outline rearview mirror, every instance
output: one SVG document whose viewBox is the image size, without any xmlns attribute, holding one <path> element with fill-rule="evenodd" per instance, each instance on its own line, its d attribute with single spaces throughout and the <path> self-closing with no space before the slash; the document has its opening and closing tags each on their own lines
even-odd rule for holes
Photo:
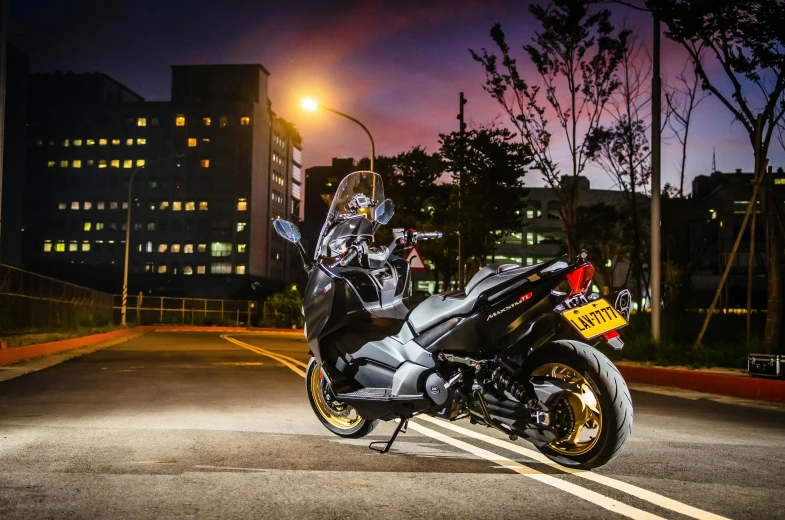
<svg viewBox="0 0 785 520">
<path fill-rule="evenodd" d="M 394 214 L 394 205 L 392 199 L 386 199 L 379 205 L 375 208 L 374 217 L 375 221 L 383 225 L 387 224 L 391 219 Z"/>
<path fill-rule="evenodd" d="M 286 240 L 296 244 L 300 242 L 301 235 L 296 225 L 284 220 L 278 219 L 273 221 L 273 226 L 275 230 L 280 236 Z"/>
</svg>

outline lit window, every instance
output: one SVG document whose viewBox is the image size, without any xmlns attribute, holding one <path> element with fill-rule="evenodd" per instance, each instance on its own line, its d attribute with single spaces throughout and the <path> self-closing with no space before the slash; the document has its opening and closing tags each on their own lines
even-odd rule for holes
<svg viewBox="0 0 785 520">
<path fill-rule="evenodd" d="M 188 147 L 196 147 L 197 145 L 197 139 L 195 138 L 188 138 L 187 143 Z"/>
<path fill-rule="evenodd" d="M 50 240 L 46 240 L 44 241 L 43 250 L 45 252 L 51 252 L 52 250 L 52 241 Z"/>
<path fill-rule="evenodd" d="M 81 160 L 73 160 L 72 165 L 73 168 L 81 168 L 82 164 Z"/>
<path fill-rule="evenodd" d="M 147 241 L 145 245 L 145 250 L 147 253 L 151 253 L 153 250 L 153 245 L 151 241 Z"/>
<path fill-rule="evenodd" d="M 192 275 L 193 273 L 193 266 L 189 264 L 184 264 L 183 269 L 183 274 L 186 275 Z"/>
<path fill-rule="evenodd" d="M 98 202 L 96 206 L 96 209 L 99 210 L 104 210 L 105 208 L 105 202 Z"/>
<path fill-rule="evenodd" d="M 85 222 L 83 228 L 84 231 L 91 231 L 92 223 L 90 222 Z"/>
<path fill-rule="evenodd" d="M 56 162 L 54 161 L 48 161 L 47 164 L 48 167 L 54 167 L 56 164 Z"/>
<path fill-rule="evenodd" d="M 198 251 L 199 253 L 203 253 L 206 252 L 206 244 L 198 244 Z"/>
<path fill-rule="evenodd" d="M 205 274 L 206 272 L 206 266 L 204 265 L 198 265 L 197 268 L 197 274 Z"/>
<path fill-rule="evenodd" d="M 60 240 L 56 243 L 55 248 L 55 252 L 64 252 L 65 250 L 65 242 L 62 240 Z"/>
<path fill-rule="evenodd" d="M 69 161 L 65 160 L 61 160 L 60 163 L 60 167 L 64 167 L 62 168 L 68 167 Z"/>
<path fill-rule="evenodd" d="M 73 240 L 69 242 L 69 252 L 74 252 L 78 251 L 78 245 L 77 241 Z"/>
<path fill-rule="evenodd" d="M 100 159 L 98 162 L 98 168 L 106 168 L 107 166 L 107 161 L 103 159 Z"/>
<path fill-rule="evenodd" d="M 204 126 L 210 126 L 211 124 L 211 118 L 207 117 L 202 118 L 202 119 Z"/>
<path fill-rule="evenodd" d="M 247 199 L 245 198 L 239 198 L 238 201 L 237 206 L 237 210 L 240 211 L 246 211 L 247 209 Z"/>
<path fill-rule="evenodd" d="M 90 202 L 84 202 L 83 207 L 84 210 L 88 210 L 92 208 L 92 203 Z"/>
<path fill-rule="evenodd" d="M 91 246 L 89 241 L 83 241 L 82 245 L 81 246 L 81 250 L 84 252 L 90 251 Z"/>
<path fill-rule="evenodd" d="M 112 145 L 118 146 L 119 144 L 120 146 L 120 139 L 112 139 Z"/>
<path fill-rule="evenodd" d="M 98 142 L 100 146 L 105 146 L 108 144 L 108 140 L 105 138 L 101 138 Z M 115 141 L 117 141 L 117 144 L 119 144 L 119 140 L 118 140 L 113 140 L 113 144 L 115 144 Z"/>
<path fill-rule="evenodd" d="M 204 211 L 208 210 L 208 202 L 204 201 L 200 201 L 202 202 L 199 202 L 199 209 L 200 211 Z"/>
<path fill-rule="evenodd" d="M 145 166 L 145 159 L 137 159 L 136 161 L 136 165 L 137 167 L 141 167 Z"/>
<path fill-rule="evenodd" d="M 237 231 L 239 232 L 244 231 L 247 225 L 247 223 L 243 222 L 238 222 L 237 225 Z"/>
<path fill-rule="evenodd" d="M 87 166 L 93 166 L 94 164 L 94 160 L 90 159 L 86 161 Z"/>
<path fill-rule="evenodd" d="M 71 210 L 79 210 L 80 208 L 80 203 L 78 202 L 72 202 L 71 205 Z"/>
<path fill-rule="evenodd" d="M 86 144 L 87 146 L 91 146 L 95 145 L 95 140 L 93 139 L 86 139 Z M 104 143 L 105 145 L 105 142 Z"/>
<path fill-rule="evenodd" d="M 63 146 L 65 147 L 69 147 L 69 140 L 67 139 L 65 139 L 62 143 Z"/>
<path fill-rule="evenodd" d="M 104 228 L 104 224 L 101 222 L 97 222 L 95 225 L 95 229 L 98 231 L 103 230 Z"/>
<path fill-rule="evenodd" d="M 147 226 L 147 230 L 150 231 L 154 231 L 155 229 L 155 222 L 148 222 Z"/>
<path fill-rule="evenodd" d="M 59 203 L 58 204 L 58 210 L 64 210 L 67 208 L 67 204 L 65 202 L 61 202 Z"/>
<path fill-rule="evenodd" d="M 109 208 L 110 210 L 114 210 L 118 209 L 118 203 L 116 202 L 110 202 L 109 204 Z"/>
<path fill-rule="evenodd" d="M 165 253 L 167 250 L 167 244 L 159 244 L 158 246 L 158 250 L 156 250 L 160 253 Z"/>
<path fill-rule="evenodd" d="M 250 124 L 250 117 L 241 117 L 240 120 L 240 125 L 242 126 L 246 126 Z"/>
<path fill-rule="evenodd" d="M 244 275 L 245 273 L 245 265 L 237 265 L 235 269 L 235 273 L 238 275 Z"/>
<path fill-rule="evenodd" d="M 246 244 L 237 244 L 237 252 L 240 253 L 245 253 L 246 251 Z"/>
<path fill-rule="evenodd" d="M 75 139 L 73 142 L 74 146 L 82 146 L 82 142 L 83 143 L 81 139 Z"/>
<path fill-rule="evenodd" d="M 127 159 L 123 161 L 123 168 L 129 169 L 127 168 L 132 168 L 133 164 L 133 160 L 129 159 Z"/>
<path fill-rule="evenodd" d="M 785 185 L 785 177 L 781 178 L 775 178 L 774 180 L 774 184 L 777 185 Z"/>
<path fill-rule="evenodd" d="M 139 145 L 146 145 L 146 138 L 137 138 L 136 140 L 136 144 Z"/>
<path fill-rule="evenodd" d="M 220 128 L 223 128 L 227 126 L 228 122 L 227 118 L 224 116 L 220 116 L 219 120 L 219 124 Z"/>
<path fill-rule="evenodd" d="M 192 254 L 193 252 L 193 244 L 185 244 L 183 247 L 183 253 L 188 254 Z"/>
<path fill-rule="evenodd" d="M 157 268 L 157 272 L 160 274 L 165 274 L 167 271 L 167 266 L 164 264 L 159 264 Z"/>
<path fill-rule="evenodd" d="M 172 210 L 175 211 L 181 211 L 182 209 L 182 202 L 178 201 L 174 201 L 173 203 L 172 201 Z"/>
<path fill-rule="evenodd" d="M 110 164 L 112 168 L 119 168 L 120 166 L 120 161 L 117 159 L 113 159 Z"/>
<path fill-rule="evenodd" d="M 169 202 L 167 201 L 162 201 L 160 204 L 159 208 L 160 210 L 164 210 L 169 208 Z"/>
<path fill-rule="evenodd" d="M 128 146 L 132 146 L 134 143 L 134 139 L 132 138 L 127 138 L 126 141 L 126 145 Z"/>
<path fill-rule="evenodd" d="M 185 126 L 185 117 L 182 115 L 177 115 L 175 119 L 175 122 L 176 126 Z"/>
<path fill-rule="evenodd" d="M 231 263 L 225 262 L 216 262 L 211 264 L 210 269 L 211 274 L 231 274 L 232 270 L 231 267 Z"/>
<path fill-rule="evenodd" d="M 211 256 L 216 257 L 220 257 L 231 256 L 232 248 L 232 244 L 227 242 L 211 242 Z"/>
<path fill-rule="evenodd" d="M 210 163 L 209 159 L 202 159 L 201 162 L 201 167 L 204 168 L 209 168 L 210 164 Z"/>
<path fill-rule="evenodd" d="M 123 202 L 122 205 L 122 209 L 124 210 L 128 209 L 128 202 Z"/>
<path fill-rule="evenodd" d="M 147 125 L 147 121 L 146 118 L 138 118 L 137 121 L 137 126 L 141 127 L 145 127 Z"/>
<path fill-rule="evenodd" d="M 187 201 L 185 204 L 185 211 L 194 211 L 195 209 L 195 202 L 191 201 Z"/>
<path fill-rule="evenodd" d="M 181 248 L 180 244 L 172 244 L 170 249 L 171 253 L 180 253 L 180 248 Z"/>
</svg>

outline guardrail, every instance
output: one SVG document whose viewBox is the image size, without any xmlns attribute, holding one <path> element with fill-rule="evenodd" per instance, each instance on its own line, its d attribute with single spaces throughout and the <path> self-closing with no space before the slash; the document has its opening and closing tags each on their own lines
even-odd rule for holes
<svg viewBox="0 0 785 520">
<path fill-rule="evenodd" d="M 126 319 L 130 323 L 143 324 L 217 325 L 250 326 L 258 311 L 258 305 L 256 301 L 240 300 L 233 300 L 148 296 L 140 295 L 134 296 L 128 295 Z M 113 305 L 115 321 L 119 322 L 121 309 L 122 295 L 115 295 Z"/>
</svg>

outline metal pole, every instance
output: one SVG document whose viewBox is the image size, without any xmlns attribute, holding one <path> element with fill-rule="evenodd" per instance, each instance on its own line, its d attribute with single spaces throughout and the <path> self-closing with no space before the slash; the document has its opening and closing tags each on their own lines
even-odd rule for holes
<svg viewBox="0 0 785 520">
<path fill-rule="evenodd" d="M 126 230 L 124 265 L 124 272 L 122 296 L 121 309 L 121 325 L 126 326 L 128 286 L 129 254 L 130 243 L 131 221 L 132 197 L 132 192 L 133 182 L 136 175 L 143 167 L 138 167 L 133 172 L 129 180 L 128 192 Z"/>
<path fill-rule="evenodd" d="M 464 246 L 463 231 L 464 225 L 462 203 L 464 186 L 463 185 L 463 171 L 464 165 L 463 154 L 461 154 L 461 163 L 459 166 L 458 185 L 459 183 L 459 198 L 458 202 L 459 214 L 458 249 L 458 289 L 462 291 L 465 287 Z M 466 100 L 463 92 L 460 92 L 459 101 L 459 133 L 461 141 L 462 151 L 465 147 L 464 138 L 465 138 L 464 107 Z"/>
<path fill-rule="evenodd" d="M 752 205 L 752 217 L 750 241 L 750 249 L 748 261 L 747 291 L 746 314 L 746 340 L 748 347 L 750 342 L 751 328 L 751 309 L 753 269 L 754 263 L 757 205 L 755 198 L 750 201 Z M 755 172 L 752 178 L 756 178 L 761 162 L 760 152 L 761 144 L 761 136 L 763 120 L 762 114 L 758 114 L 756 121 L 755 144 Z"/>
<path fill-rule="evenodd" d="M 652 337 L 657 342 L 661 336 L 661 230 L 660 197 L 661 149 L 661 88 L 660 65 L 660 19 L 654 14 L 653 21 L 653 63 L 652 86 L 652 110 L 651 145 L 652 155 L 651 164 L 652 170 L 651 183 L 651 225 L 650 296 Z"/>
<path fill-rule="evenodd" d="M 0 0 L 0 238 L 2 235 L 2 217 L 3 175 L 4 142 L 5 130 L 4 126 L 6 107 L 7 60 L 7 27 L 8 3 L 4 0 Z M 2 251 L 0 248 L 0 258 L 2 258 Z"/>
<path fill-rule="evenodd" d="M 375 147 L 373 138 L 370 132 L 366 126 L 361 122 L 355 118 L 344 113 L 328 107 L 321 107 L 328 111 L 348 119 L 354 122 L 360 126 L 364 130 L 368 137 L 370 141 L 371 146 L 370 165 L 370 170 L 374 172 L 374 167 Z"/>
</svg>

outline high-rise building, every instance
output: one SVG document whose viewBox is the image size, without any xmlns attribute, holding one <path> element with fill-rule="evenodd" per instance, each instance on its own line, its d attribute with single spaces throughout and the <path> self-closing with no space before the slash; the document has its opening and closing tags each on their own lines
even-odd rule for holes
<svg viewBox="0 0 785 520">
<path fill-rule="evenodd" d="M 172 102 L 146 102 L 140 96 L 105 74 L 48 74 L 31 76 L 24 248 L 24 263 L 36 270 L 106 290 L 119 291 L 122 281 L 129 185 L 132 176 L 129 291 L 194 295 L 230 296 L 250 286 L 252 276 L 281 283 L 296 279 L 288 265 L 296 252 L 273 232 L 272 219 L 301 220 L 304 185 L 301 173 L 301 138 L 293 126 L 273 113 L 267 92 L 268 72 L 262 65 L 172 66 Z"/>
</svg>

